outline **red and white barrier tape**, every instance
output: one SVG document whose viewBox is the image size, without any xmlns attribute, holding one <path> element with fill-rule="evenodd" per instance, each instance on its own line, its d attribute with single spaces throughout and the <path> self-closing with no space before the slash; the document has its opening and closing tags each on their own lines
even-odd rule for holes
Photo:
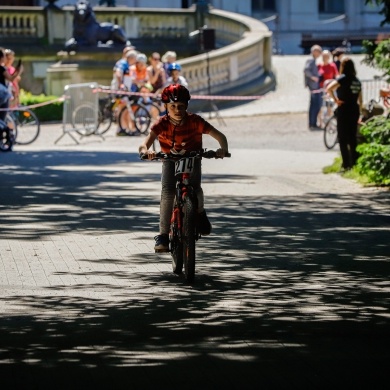
<svg viewBox="0 0 390 390">
<path fill-rule="evenodd" d="M 265 97 L 264 95 L 238 96 L 211 95 L 210 95 L 191 95 L 191 99 L 208 100 L 257 100 L 261 99 Z M 151 93 L 144 93 L 127 91 L 119 90 L 114 90 L 102 88 L 98 88 L 93 90 L 93 92 L 100 93 L 98 92 L 104 93 L 120 95 L 139 96 L 145 96 L 157 98 L 161 97 L 161 94 Z"/>
<path fill-rule="evenodd" d="M 25 106 L 20 106 L 5 108 L 0 108 L 0 111 L 18 111 L 23 110 L 28 108 L 29 109 L 40 107 L 52 104 L 56 102 L 60 102 L 65 100 L 66 98 L 65 96 L 61 96 L 61 97 L 48 101 L 31 105 Z"/>
</svg>

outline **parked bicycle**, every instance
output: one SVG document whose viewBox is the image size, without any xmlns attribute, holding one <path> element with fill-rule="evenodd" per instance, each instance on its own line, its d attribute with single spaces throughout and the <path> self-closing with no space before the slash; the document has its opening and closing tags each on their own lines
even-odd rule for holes
<svg viewBox="0 0 390 390">
<path fill-rule="evenodd" d="M 137 131 L 146 135 L 150 127 L 151 117 L 147 109 L 147 107 L 137 101 L 136 97 L 125 95 L 115 95 L 107 94 L 107 97 L 99 99 L 99 108 L 97 114 L 93 105 L 88 103 L 76 107 L 72 114 L 72 121 L 77 133 L 83 136 L 98 135 L 102 135 L 109 130 L 113 122 L 117 122 L 121 131 L 128 132 L 133 123 Z M 103 90 L 107 88 L 102 87 Z"/>
<path fill-rule="evenodd" d="M 366 107 L 363 111 L 363 115 L 360 120 L 360 124 L 376 116 L 385 114 L 389 120 L 390 118 L 390 88 L 381 88 L 380 91 L 378 100 L 372 99 L 370 101 L 366 106 Z M 333 115 L 326 123 L 324 130 L 324 142 L 325 146 L 329 149 L 333 149 L 338 142 L 337 125 L 337 120 L 336 115 Z"/>
<path fill-rule="evenodd" d="M 169 240 L 170 242 L 169 247 L 172 257 L 172 264 L 173 272 L 181 275 L 184 264 L 184 269 L 185 277 L 188 282 L 193 282 L 195 275 L 195 243 L 201 236 L 197 228 L 197 197 L 189 179 L 192 172 L 195 166 L 195 159 L 204 158 L 218 158 L 215 151 L 211 150 L 203 150 L 182 155 L 158 152 L 154 159 L 171 160 L 175 160 L 176 191 L 170 226 Z M 147 155 L 142 155 L 140 159 L 147 159 Z M 231 157 L 229 153 L 226 157 Z"/>
<path fill-rule="evenodd" d="M 16 110 L 9 110 L 7 114 L 5 122 L 7 123 L 8 127 L 14 130 L 15 136 L 15 144 L 25 145 L 33 143 L 39 135 L 40 131 L 40 122 L 36 114 L 30 109 L 26 107 L 21 106 Z"/>
</svg>

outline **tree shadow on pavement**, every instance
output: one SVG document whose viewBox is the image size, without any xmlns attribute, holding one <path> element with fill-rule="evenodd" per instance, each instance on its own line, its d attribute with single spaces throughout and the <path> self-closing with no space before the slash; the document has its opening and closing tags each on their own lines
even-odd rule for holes
<svg viewBox="0 0 390 390">
<path fill-rule="evenodd" d="M 118 259 L 80 257 L 79 262 L 100 263 L 100 270 L 84 268 L 58 272 L 59 276 L 99 276 L 102 284 L 79 284 L 36 288 L 35 292 L 21 290 L 0 299 L 0 307 L 6 307 L 11 299 L 17 302 L 12 313 L 0 318 L 0 370 L 5 387 L 41 389 L 116 388 L 149 388 L 232 389 L 253 388 L 280 389 L 379 388 L 386 378 L 390 353 L 390 280 L 389 236 L 388 193 L 328 194 L 308 193 L 301 197 L 276 196 L 256 197 L 207 197 L 209 215 L 214 227 L 213 234 L 197 242 L 197 279 L 192 286 L 169 271 L 170 255 L 155 255 L 146 250 Z M 101 225 L 86 218 L 77 222 L 76 229 L 109 232 L 144 229 L 149 231 L 155 220 L 155 214 L 146 212 L 148 203 L 156 203 L 156 197 L 135 191 L 126 192 L 126 199 L 111 194 L 115 186 L 96 195 L 96 187 L 108 179 L 102 169 L 67 186 L 74 176 L 65 174 L 61 180 L 39 177 L 47 182 L 39 193 L 37 179 L 24 187 L 12 187 L 8 203 L 10 215 L 36 204 L 43 206 L 53 204 L 53 195 L 62 193 L 60 201 L 75 207 L 79 205 L 79 195 L 84 192 L 88 209 L 102 210 L 98 217 L 105 221 Z M 132 218 L 143 218 L 141 222 L 131 225 L 120 222 L 129 204 L 141 207 Z M 141 174 L 130 179 L 120 175 L 108 181 L 112 184 L 122 180 L 147 183 L 159 179 L 153 175 L 145 176 Z M 74 216 L 66 211 L 58 215 L 63 232 L 72 229 Z M 43 211 L 35 214 L 35 223 L 45 223 Z M 105 270 L 104 265 L 114 264 L 120 268 L 115 272 Z M 223 178 L 239 185 L 240 176 Z M 118 155 L 111 163 L 130 162 Z M 34 234 L 31 229 L 25 237 L 36 238 L 42 232 Z M 117 200 L 115 208 L 106 208 Z M 110 280 L 121 280 L 120 285 Z M 5 225 L 10 227 L 5 215 Z"/>
</svg>

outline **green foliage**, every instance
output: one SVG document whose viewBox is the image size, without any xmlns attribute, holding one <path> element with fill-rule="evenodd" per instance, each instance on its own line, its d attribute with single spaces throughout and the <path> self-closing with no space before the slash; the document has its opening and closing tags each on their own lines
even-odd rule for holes
<svg viewBox="0 0 390 390">
<path fill-rule="evenodd" d="M 387 39 L 380 42 L 363 41 L 363 45 L 366 56 L 363 62 L 371 66 L 383 71 L 383 77 L 387 79 L 388 82 L 390 82 L 390 39 Z M 384 18 L 379 25 L 383 26 L 385 24 L 390 24 L 390 0 L 366 0 L 364 4 L 370 4 L 374 5 L 381 6 L 380 14 L 384 16 Z"/>
<path fill-rule="evenodd" d="M 358 146 L 357 150 L 361 155 L 357 162 L 356 169 L 358 173 L 367 176 L 370 182 L 379 185 L 390 185 L 390 121 L 386 117 L 380 116 L 372 119 L 362 126 L 360 131 L 364 135 L 367 142 Z"/>
<path fill-rule="evenodd" d="M 363 41 L 363 45 L 365 53 L 365 57 L 363 62 L 368 65 L 383 71 L 383 76 L 387 82 L 390 82 L 390 38 L 377 43 L 370 41 Z"/>
<path fill-rule="evenodd" d="M 371 119 L 362 125 L 360 129 L 361 134 L 365 137 L 366 142 L 371 143 L 375 143 L 385 145 L 390 145 L 390 121 L 387 117 L 383 116 L 376 116 Z"/>
<path fill-rule="evenodd" d="M 36 114 L 41 123 L 42 122 L 61 121 L 63 113 L 63 102 L 57 102 L 59 101 L 32 109 Z M 48 102 L 59 98 L 55 96 L 37 95 L 33 95 L 30 93 L 22 90 L 20 96 L 20 103 L 27 106 L 32 105 Z"/>
<path fill-rule="evenodd" d="M 381 22 L 381 26 L 382 26 L 387 23 L 390 23 L 390 1 L 388 0 L 366 0 L 365 2 L 366 6 L 368 4 L 373 4 L 378 6 L 382 6 L 382 7 L 379 13 L 380 14 L 384 16 L 384 18 Z"/>
<path fill-rule="evenodd" d="M 342 161 L 341 157 L 336 157 L 333 162 L 333 164 L 325 167 L 322 170 L 324 174 L 335 173 L 336 173 L 340 172 L 342 165 Z"/>
</svg>

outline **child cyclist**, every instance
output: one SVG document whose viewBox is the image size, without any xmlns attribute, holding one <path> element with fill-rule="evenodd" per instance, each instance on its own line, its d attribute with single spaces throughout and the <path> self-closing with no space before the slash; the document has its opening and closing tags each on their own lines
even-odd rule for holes
<svg viewBox="0 0 390 390">
<path fill-rule="evenodd" d="M 224 134 L 219 131 L 198 115 L 187 111 L 188 103 L 191 97 L 187 88 L 178 84 L 172 84 L 163 89 L 161 98 L 168 113 L 152 126 L 151 131 L 139 148 L 140 157 L 147 154 L 148 159 L 154 159 L 156 152 L 149 150 L 154 140 L 158 138 L 162 152 L 179 154 L 185 152 L 202 150 L 202 135 L 207 134 L 217 140 L 220 146 L 216 152 L 218 157 L 223 158 L 228 154 L 228 143 Z M 162 166 L 162 185 L 160 209 L 160 233 L 155 238 L 155 252 L 169 251 L 169 239 L 170 219 L 174 201 L 176 180 L 175 179 L 175 166 L 173 160 L 164 160 Z M 204 209 L 203 192 L 201 186 L 201 159 L 196 159 L 195 167 L 190 179 L 198 197 L 198 216 L 199 230 L 202 235 L 208 235 L 211 231 L 211 226 Z"/>
</svg>

